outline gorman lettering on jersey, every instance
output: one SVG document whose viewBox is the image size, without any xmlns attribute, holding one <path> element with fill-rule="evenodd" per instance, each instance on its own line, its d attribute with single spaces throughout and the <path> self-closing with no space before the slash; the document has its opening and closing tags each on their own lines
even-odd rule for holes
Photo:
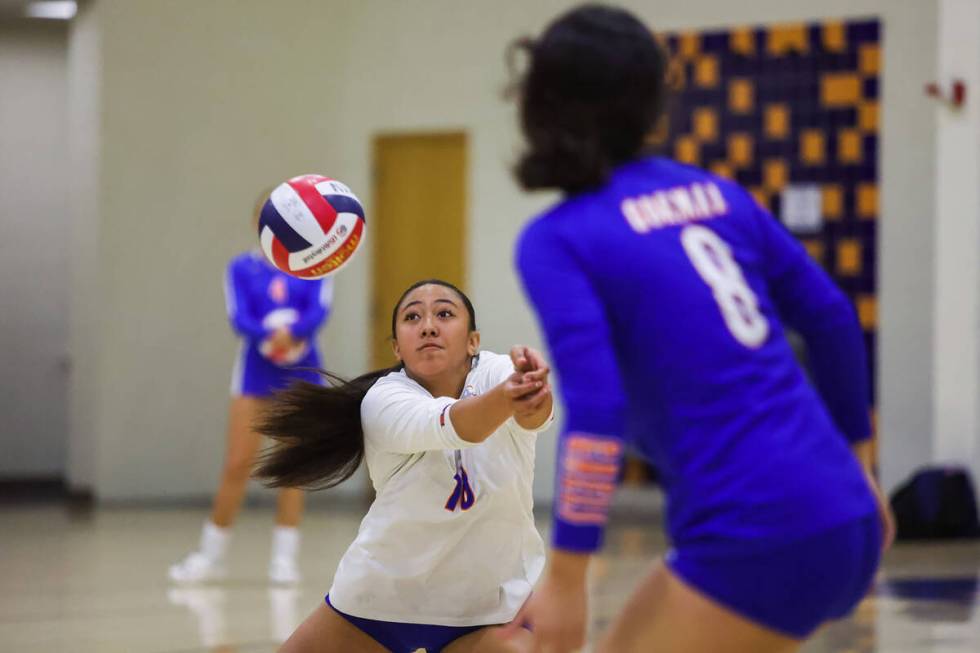
<svg viewBox="0 0 980 653">
<path fill-rule="evenodd" d="M 622 213 L 633 230 L 642 235 L 654 229 L 686 224 L 695 221 L 715 218 L 727 213 L 729 209 L 724 197 L 716 183 L 708 182 L 670 188 L 639 196 L 625 199 L 621 204 Z"/>
</svg>

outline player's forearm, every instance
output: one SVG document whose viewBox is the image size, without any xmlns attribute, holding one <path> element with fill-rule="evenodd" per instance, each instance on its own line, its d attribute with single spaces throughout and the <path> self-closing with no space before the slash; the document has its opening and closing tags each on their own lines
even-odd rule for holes
<svg viewBox="0 0 980 653">
<path fill-rule="evenodd" d="M 853 308 L 843 294 L 836 290 L 837 299 L 826 306 L 821 317 L 813 317 L 813 323 L 801 332 L 806 342 L 813 381 L 836 425 L 851 445 L 855 446 L 870 437 L 871 429 L 869 414 L 870 395 L 869 391 L 868 364 L 864 335 Z"/>
<path fill-rule="evenodd" d="M 609 510 L 615 492 L 623 455 L 623 442 L 618 438 L 579 432 L 571 432 L 560 435 L 558 448 L 557 493 L 553 510 L 552 547 L 571 553 L 586 554 L 594 552 L 601 547 Z"/>
<path fill-rule="evenodd" d="M 295 339 L 304 340 L 310 338 L 325 320 L 327 316 L 327 311 L 319 306 L 317 306 L 304 312 L 296 322 L 290 326 L 290 331 Z"/>
<path fill-rule="evenodd" d="M 503 424 L 512 415 L 510 403 L 504 393 L 502 385 L 498 385 L 488 392 L 479 396 L 462 399 L 454 403 L 450 409 L 450 417 L 452 424 L 460 438 L 469 442 L 481 442 L 485 440 Z"/>
<path fill-rule="evenodd" d="M 269 335 L 269 331 L 265 329 L 259 321 L 240 314 L 231 315 L 230 322 L 233 330 L 241 336 L 255 340 L 263 339 Z"/>
<path fill-rule="evenodd" d="M 550 418 L 553 408 L 553 399 L 549 391 L 548 395 L 544 400 L 541 406 L 533 413 L 522 415 L 515 415 L 515 420 L 520 427 L 529 430 L 538 430 Z"/>
</svg>

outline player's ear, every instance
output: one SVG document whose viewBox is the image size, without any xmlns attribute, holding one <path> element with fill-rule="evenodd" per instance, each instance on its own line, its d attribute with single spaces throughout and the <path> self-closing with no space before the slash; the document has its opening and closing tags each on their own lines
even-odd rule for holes
<svg viewBox="0 0 980 653">
<path fill-rule="evenodd" d="M 469 356 L 475 356 L 479 352 L 480 342 L 480 332 L 475 330 L 468 333 L 467 352 Z"/>
<path fill-rule="evenodd" d="M 390 342 L 392 349 L 392 351 L 396 359 L 400 362 L 402 362 L 402 358 L 400 354 L 400 348 L 396 338 L 390 338 Z"/>
</svg>

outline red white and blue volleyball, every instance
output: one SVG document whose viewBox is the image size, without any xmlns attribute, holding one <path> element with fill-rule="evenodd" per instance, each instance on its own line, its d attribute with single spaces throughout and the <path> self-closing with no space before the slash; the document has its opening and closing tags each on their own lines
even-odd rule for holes
<svg viewBox="0 0 980 653">
<path fill-rule="evenodd" d="M 259 217 L 258 230 L 261 248 L 268 260 L 280 270 L 295 277 L 307 279 L 323 278 L 336 272 L 350 261 L 363 242 L 365 226 L 364 210 L 359 200 L 347 185 L 335 179 L 315 174 L 308 174 L 292 178 L 276 187 L 263 206 Z"/>
</svg>

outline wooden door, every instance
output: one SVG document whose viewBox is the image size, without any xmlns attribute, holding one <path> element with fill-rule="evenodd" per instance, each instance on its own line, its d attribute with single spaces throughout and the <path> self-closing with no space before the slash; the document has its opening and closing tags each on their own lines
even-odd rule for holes
<svg viewBox="0 0 980 653">
<path fill-rule="evenodd" d="M 394 361 L 389 341 L 391 333 L 391 313 L 398 298 L 409 285 L 421 279 L 439 278 L 465 288 L 465 251 L 467 138 L 463 132 L 384 135 L 375 138 L 373 151 L 374 173 L 374 206 L 369 225 L 373 246 L 372 333 L 372 369 L 390 366 Z"/>
</svg>

